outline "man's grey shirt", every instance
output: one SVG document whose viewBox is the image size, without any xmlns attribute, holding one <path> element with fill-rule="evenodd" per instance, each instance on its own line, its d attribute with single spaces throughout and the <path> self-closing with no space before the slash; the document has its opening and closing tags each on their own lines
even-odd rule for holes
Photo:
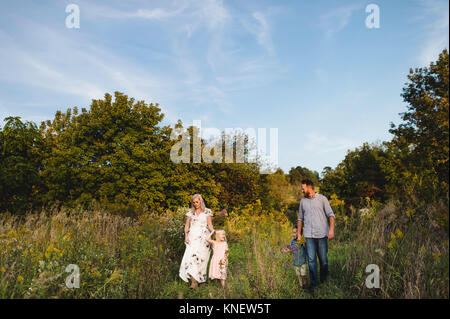
<svg viewBox="0 0 450 319">
<path fill-rule="evenodd" d="M 305 237 L 312 238 L 322 238 L 328 236 L 329 226 L 327 218 L 334 215 L 331 207 L 326 197 L 316 192 L 312 198 L 304 197 L 300 200 L 298 219 L 303 222 L 303 233 Z"/>
</svg>

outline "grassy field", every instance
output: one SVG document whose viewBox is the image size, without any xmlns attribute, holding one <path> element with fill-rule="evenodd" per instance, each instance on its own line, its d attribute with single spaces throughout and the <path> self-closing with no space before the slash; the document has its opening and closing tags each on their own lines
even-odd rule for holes
<svg viewBox="0 0 450 319">
<path fill-rule="evenodd" d="M 50 209 L 21 218 L 4 214 L 0 216 L 0 298 L 448 298 L 448 268 L 449 264 L 448 245 L 448 227 L 439 224 L 441 215 L 448 216 L 448 209 L 438 204 L 426 208 L 422 213 L 423 217 L 413 221 L 393 204 L 380 207 L 370 207 L 363 216 L 356 214 L 343 216 L 337 208 L 336 239 L 329 241 L 329 255 L 330 279 L 312 294 L 300 288 L 292 264 L 291 256 L 280 251 L 289 243 L 292 224 L 284 213 L 266 212 L 258 204 L 224 216 L 215 216 L 214 227 L 226 229 L 230 250 L 227 286 L 223 289 L 217 281 L 208 281 L 192 291 L 177 275 L 184 250 L 183 233 L 185 209 L 157 214 L 144 213 L 136 219 L 111 214 L 97 207 L 89 210 L 75 209 Z M 381 288 L 368 289 L 365 285 L 365 266 L 376 263 L 380 269 Z M 80 270 L 80 288 L 67 288 L 65 282 L 70 273 L 65 271 L 68 264 L 76 264 Z"/>
</svg>

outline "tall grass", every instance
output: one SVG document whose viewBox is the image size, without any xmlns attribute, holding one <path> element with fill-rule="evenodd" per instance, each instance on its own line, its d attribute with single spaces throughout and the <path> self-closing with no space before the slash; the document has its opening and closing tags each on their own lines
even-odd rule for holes
<svg viewBox="0 0 450 319">
<path fill-rule="evenodd" d="M 448 230 L 436 216 L 448 215 L 448 208 L 440 204 L 430 205 L 423 211 L 415 211 L 416 219 L 404 212 L 396 202 L 382 206 L 371 205 L 364 215 L 355 212 L 351 214 L 340 211 L 337 215 L 336 239 L 329 241 L 329 255 L 330 279 L 311 294 L 300 288 L 292 264 L 291 256 L 280 251 L 290 240 L 292 224 L 282 212 L 265 212 L 259 203 L 225 216 L 214 217 L 214 226 L 226 229 L 230 249 L 227 285 L 223 289 L 218 282 L 209 280 L 193 291 L 177 275 L 184 250 L 183 233 L 186 210 L 182 208 L 162 214 L 142 213 L 138 218 L 122 217 L 97 207 L 87 210 L 76 208 L 50 209 L 29 214 L 21 218 L 5 214 L 0 215 L 0 298 L 448 298 Z M 379 289 L 365 287 L 365 267 L 369 264 L 377 264 L 380 269 L 381 285 Z M 67 289 L 65 281 L 69 273 L 64 271 L 68 264 L 76 264 L 80 269 L 80 288 Z"/>
</svg>

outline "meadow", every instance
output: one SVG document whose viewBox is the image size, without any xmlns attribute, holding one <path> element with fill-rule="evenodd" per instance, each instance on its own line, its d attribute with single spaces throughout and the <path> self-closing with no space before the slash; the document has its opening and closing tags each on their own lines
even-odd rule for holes
<svg viewBox="0 0 450 319">
<path fill-rule="evenodd" d="M 183 233 L 186 208 L 156 213 L 143 210 L 134 218 L 111 213 L 95 203 L 88 209 L 54 207 L 20 216 L 3 213 L 0 217 L 0 298 L 258 298 L 449 298 L 448 219 L 448 207 L 438 203 L 424 207 L 419 217 L 414 217 L 419 212 L 405 211 L 398 202 L 384 204 L 370 203 L 361 211 L 346 211 L 336 198 L 329 199 L 336 214 L 336 238 L 329 241 L 329 255 L 330 278 L 312 294 L 300 288 L 293 268 L 291 255 L 280 250 L 290 243 L 294 212 L 282 211 L 265 211 L 259 202 L 228 214 L 216 213 L 213 221 L 215 228 L 225 228 L 230 249 L 227 286 L 223 289 L 218 282 L 209 280 L 193 291 L 178 277 L 178 270 L 184 250 Z M 367 288 L 365 282 L 367 275 L 365 269 L 368 264 L 377 264 L 380 270 L 380 288 Z M 66 266 L 74 263 L 80 268 L 80 288 L 66 287 Z"/>
</svg>

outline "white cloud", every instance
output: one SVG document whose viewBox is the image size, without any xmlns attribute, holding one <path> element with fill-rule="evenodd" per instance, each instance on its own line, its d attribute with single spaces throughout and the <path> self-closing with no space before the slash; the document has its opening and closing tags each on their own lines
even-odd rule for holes
<svg viewBox="0 0 450 319">
<path fill-rule="evenodd" d="M 257 39 L 261 46 L 261 51 L 249 51 L 239 45 L 234 36 L 242 33 L 242 26 L 221 0 L 183 1 L 180 6 L 157 6 L 148 9 L 143 3 L 139 9 L 129 3 L 122 2 L 107 6 L 80 1 L 81 18 L 81 32 L 71 32 L 68 37 L 67 29 L 55 27 L 48 23 L 24 17 L 19 22 L 20 28 L 15 31 L 14 37 L 0 31 L 0 82 L 18 84 L 43 89 L 46 101 L 52 101 L 52 91 L 59 96 L 70 95 L 78 98 L 67 98 L 67 107 L 75 101 L 86 101 L 87 105 L 92 98 L 102 98 L 105 92 L 121 91 L 139 100 L 160 103 L 167 119 L 172 122 L 176 121 L 187 104 L 206 114 L 198 114 L 206 117 L 216 111 L 228 113 L 233 109 L 229 96 L 230 92 L 251 88 L 267 82 L 282 73 L 283 69 L 272 56 L 267 57 L 264 46 L 271 47 L 270 28 L 265 14 L 257 12 L 243 14 L 254 21 Z M 153 61 L 143 64 L 137 62 L 119 49 L 108 46 L 108 38 L 101 42 L 96 42 L 95 33 L 84 31 L 83 24 L 97 22 L 98 18 L 115 19 L 138 19 L 157 20 L 162 32 L 161 37 L 167 40 L 168 46 L 158 48 L 158 53 L 169 66 L 162 68 L 154 67 Z M 37 102 L 24 100 L 20 103 Z M 129 42 L 130 48 L 135 43 Z"/>
<path fill-rule="evenodd" d="M 424 32 L 425 39 L 425 43 L 419 57 L 420 65 L 427 66 L 432 62 L 436 61 L 440 52 L 445 48 L 449 48 L 449 5 L 448 1 L 426 0 L 427 1 L 420 0 L 419 3 L 423 8 L 424 19 L 431 22 L 426 24 Z"/>
<path fill-rule="evenodd" d="M 326 136 L 316 132 L 314 132 L 307 135 L 304 145 L 304 149 L 308 152 L 319 154 L 324 153 L 329 153 L 334 152 L 345 151 L 354 148 L 359 145 L 353 141 L 349 139 L 337 136 Z"/>
<path fill-rule="evenodd" d="M 362 9 L 362 5 L 355 4 L 354 5 L 344 6 L 327 12 L 323 14 L 319 17 L 319 23 L 321 27 L 325 30 L 325 34 L 327 38 L 329 38 L 341 31 L 348 25 L 354 12 L 359 9 Z"/>
<path fill-rule="evenodd" d="M 273 47 L 270 34 L 270 27 L 264 14 L 260 12 L 254 12 L 252 16 L 256 19 L 259 23 L 260 24 L 258 29 L 257 34 L 258 43 L 263 46 L 268 50 L 268 52 L 272 54 L 274 50 Z"/>
</svg>

